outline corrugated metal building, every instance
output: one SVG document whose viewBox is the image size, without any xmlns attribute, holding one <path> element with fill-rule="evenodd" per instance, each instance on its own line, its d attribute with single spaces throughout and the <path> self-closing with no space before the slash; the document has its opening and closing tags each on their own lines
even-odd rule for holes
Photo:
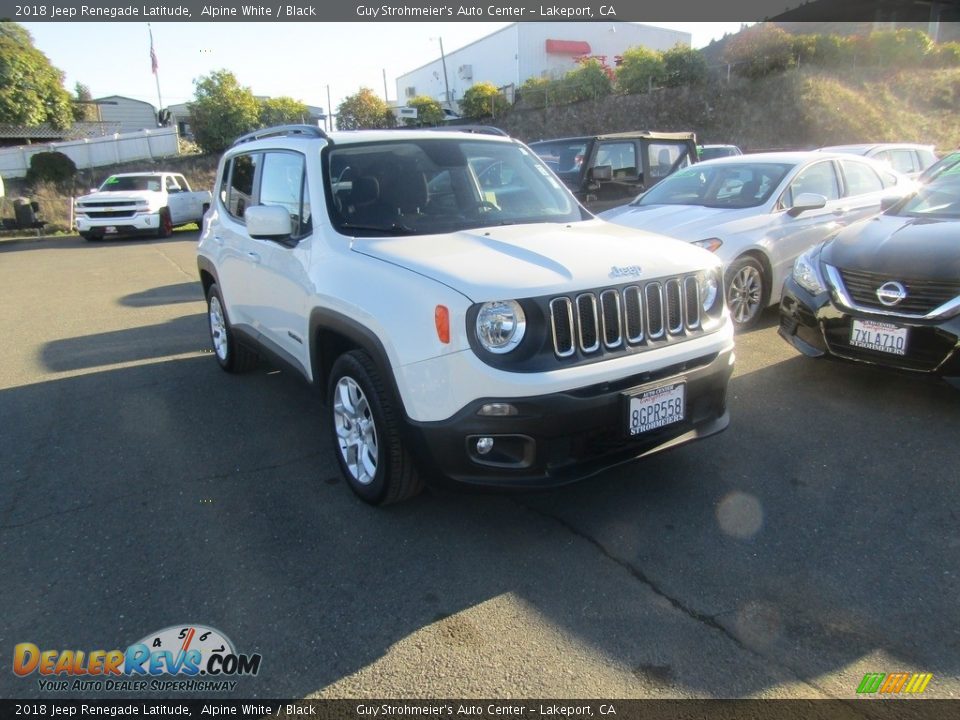
<svg viewBox="0 0 960 720">
<path fill-rule="evenodd" d="M 605 56 L 608 65 L 614 67 L 614 58 L 630 48 L 640 46 L 655 50 L 666 50 L 678 44 L 691 46 L 691 34 L 683 32 L 629 22 L 527 22 L 513 24 L 457 50 L 445 54 L 446 84 L 444 78 L 444 58 L 440 57 L 423 66 L 403 74 L 396 79 L 397 101 L 400 106 L 414 96 L 427 95 L 445 104 L 448 84 L 450 97 L 450 106 L 455 108 L 467 89 L 477 82 L 490 82 L 499 87 L 518 86 L 531 77 L 557 77 L 576 67 L 575 58 L 582 56 Z"/>
<path fill-rule="evenodd" d="M 154 129 L 158 127 L 156 108 L 150 103 L 122 96 L 113 95 L 95 99 L 96 107 L 99 115 L 97 120 L 106 123 L 119 123 L 120 128 L 119 132 L 125 133 L 148 129 Z"/>
</svg>

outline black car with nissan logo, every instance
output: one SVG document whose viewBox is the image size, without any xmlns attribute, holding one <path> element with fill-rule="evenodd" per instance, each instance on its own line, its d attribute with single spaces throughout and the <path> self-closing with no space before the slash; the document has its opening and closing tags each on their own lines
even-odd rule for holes
<svg viewBox="0 0 960 720">
<path fill-rule="evenodd" d="M 781 301 L 779 334 L 803 354 L 814 358 L 827 356 L 915 372 L 938 375 L 960 388 L 960 171 L 948 172 L 871 219 L 851 225 L 799 257 L 785 283 Z"/>
</svg>

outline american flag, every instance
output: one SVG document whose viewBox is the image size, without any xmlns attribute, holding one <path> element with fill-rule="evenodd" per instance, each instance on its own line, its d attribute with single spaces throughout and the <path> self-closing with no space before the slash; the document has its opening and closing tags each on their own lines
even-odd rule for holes
<svg viewBox="0 0 960 720">
<path fill-rule="evenodd" d="M 151 67 L 152 73 L 156 75 L 158 70 L 158 62 L 156 54 L 154 49 L 153 44 L 152 30 L 150 30 L 150 53 Z"/>
</svg>

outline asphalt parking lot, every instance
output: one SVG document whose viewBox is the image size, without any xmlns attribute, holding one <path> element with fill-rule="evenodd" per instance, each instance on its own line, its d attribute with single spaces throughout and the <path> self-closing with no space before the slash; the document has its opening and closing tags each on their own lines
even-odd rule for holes
<svg viewBox="0 0 960 720">
<path fill-rule="evenodd" d="M 358 501 L 339 478 L 319 400 L 301 381 L 265 365 L 245 376 L 227 376 L 210 355 L 192 232 L 166 240 L 89 243 L 74 238 L 0 245 L 0 578 L 0 697 L 42 697 L 35 675 L 20 679 L 11 670 L 14 644 L 91 650 L 121 648 L 171 624 L 198 623 L 222 630 L 242 652 L 262 654 L 260 674 L 239 680 L 237 697 L 853 697 L 865 672 L 932 672 L 926 696 L 960 698 L 960 392 L 938 382 L 800 357 L 776 335 L 776 314 L 770 311 L 759 329 L 738 337 L 736 371 L 730 387 L 731 427 L 725 433 L 556 491 L 532 494 L 427 494 L 402 505 L 376 510 Z"/>
</svg>

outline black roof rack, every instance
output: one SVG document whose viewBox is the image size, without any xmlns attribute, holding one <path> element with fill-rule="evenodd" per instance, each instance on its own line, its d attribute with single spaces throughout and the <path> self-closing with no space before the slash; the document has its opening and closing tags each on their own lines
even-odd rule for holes
<svg viewBox="0 0 960 720">
<path fill-rule="evenodd" d="M 295 136 L 301 136 L 319 138 L 330 140 L 327 134 L 317 126 L 302 124 L 292 124 L 259 129 L 241 136 L 236 139 L 233 144 L 233 146 L 246 142 L 272 137 Z"/>
</svg>

